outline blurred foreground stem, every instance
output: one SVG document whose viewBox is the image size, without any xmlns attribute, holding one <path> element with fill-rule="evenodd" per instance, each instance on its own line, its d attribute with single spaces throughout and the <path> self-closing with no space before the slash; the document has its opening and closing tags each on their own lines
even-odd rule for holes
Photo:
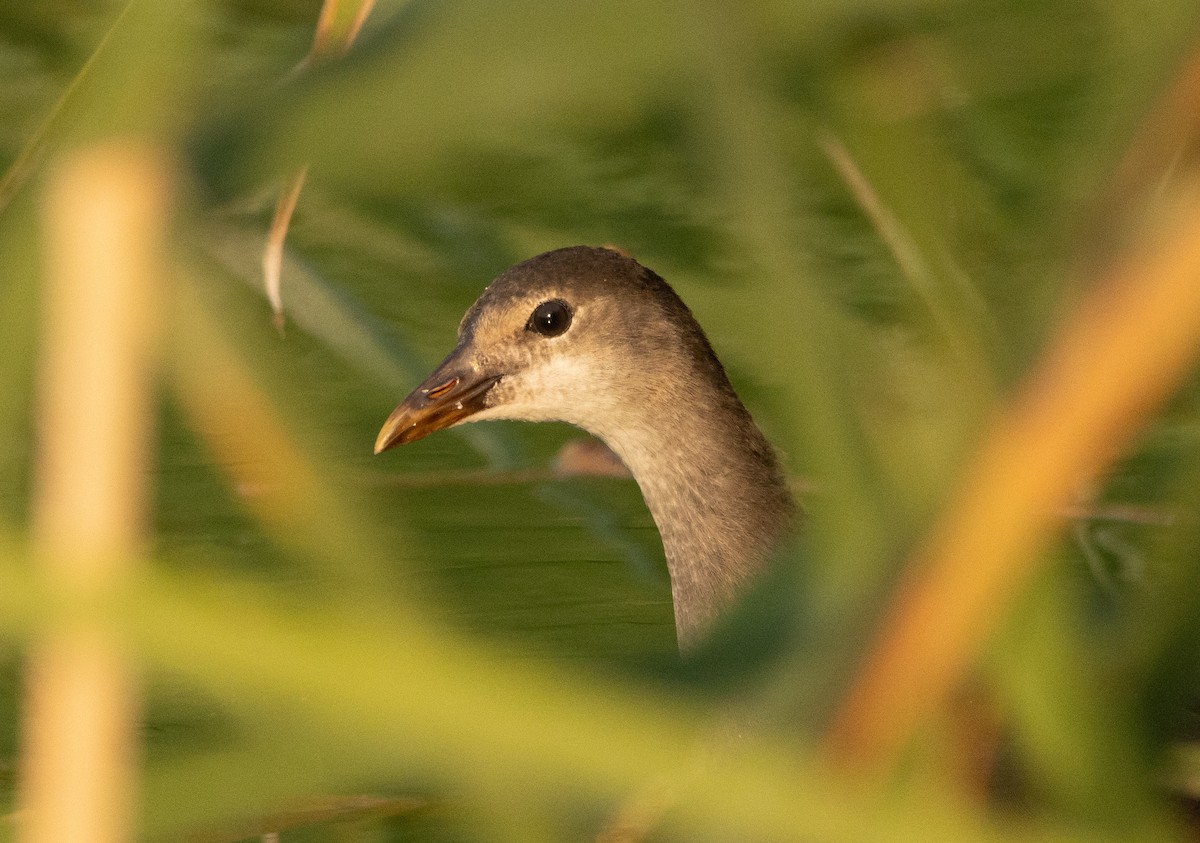
<svg viewBox="0 0 1200 843">
<path fill-rule="evenodd" d="M 1123 450 L 1192 369 L 1200 347 L 1200 192 L 1190 183 L 1165 208 L 1136 253 L 1095 284 L 1090 294 L 1064 323 L 1024 386 L 984 439 L 956 494 L 928 539 L 910 561 L 908 573 L 834 725 L 829 745 L 835 757 L 854 766 L 876 769 L 889 767 L 919 723 L 941 705 L 1035 568 L 1058 522 L 1057 514 Z"/>
<path fill-rule="evenodd" d="M 152 418 L 152 389 L 157 289 L 162 275 L 160 252 L 167 201 L 165 167 L 157 151 L 126 140 L 88 148 L 67 158 L 53 174 L 45 204 L 47 277 L 38 419 L 37 484 L 33 508 L 35 553 L 53 589 L 69 606 L 89 604 L 120 584 L 142 549 Z M 35 641 L 29 661 L 21 764 L 22 840 L 33 842 L 103 843 L 131 838 L 138 694 L 130 663 L 111 630 L 100 622 L 64 619 Z"/>
</svg>

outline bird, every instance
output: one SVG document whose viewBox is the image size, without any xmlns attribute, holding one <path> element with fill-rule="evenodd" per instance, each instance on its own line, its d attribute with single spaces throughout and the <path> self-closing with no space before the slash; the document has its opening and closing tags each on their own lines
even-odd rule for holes
<svg viewBox="0 0 1200 843">
<path fill-rule="evenodd" d="M 394 410 L 380 429 L 374 448 L 376 454 L 457 424 L 496 419 L 567 422 L 603 441 L 629 469 L 658 528 L 670 579 L 678 648 L 685 654 L 696 649 L 763 571 L 777 543 L 790 529 L 798 512 L 778 457 L 736 393 L 705 334 L 686 304 L 660 276 L 615 247 L 574 246 L 546 252 L 510 267 L 493 280 L 462 318 L 453 350 Z"/>
</svg>

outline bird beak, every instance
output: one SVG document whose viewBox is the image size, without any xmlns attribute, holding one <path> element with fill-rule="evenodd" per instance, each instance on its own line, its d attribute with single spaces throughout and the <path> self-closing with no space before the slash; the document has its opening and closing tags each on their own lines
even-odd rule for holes
<svg viewBox="0 0 1200 843">
<path fill-rule="evenodd" d="M 379 433 L 374 448 L 374 453 L 378 454 L 393 447 L 415 441 L 431 433 L 451 426 L 484 409 L 486 395 L 501 377 L 475 375 L 448 365 L 448 360 L 440 366 L 391 413 Z"/>
</svg>

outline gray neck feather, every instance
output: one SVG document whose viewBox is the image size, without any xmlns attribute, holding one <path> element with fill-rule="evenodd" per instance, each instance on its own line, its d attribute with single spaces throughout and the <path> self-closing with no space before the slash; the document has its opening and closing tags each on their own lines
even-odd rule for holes
<svg viewBox="0 0 1200 843">
<path fill-rule="evenodd" d="M 618 430 L 596 431 L 622 459 L 635 477 L 661 535 L 671 579 L 677 632 L 681 651 L 693 648 L 757 575 L 794 516 L 794 504 L 774 452 L 732 390 L 722 370 L 695 374 L 691 384 L 680 383 L 666 406 L 648 406 L 641 418 L 627 420 Z"/>
</svg>

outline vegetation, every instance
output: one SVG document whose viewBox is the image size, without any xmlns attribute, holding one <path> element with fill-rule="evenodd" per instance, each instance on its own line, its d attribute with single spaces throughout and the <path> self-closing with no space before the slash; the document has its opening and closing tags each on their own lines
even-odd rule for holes
<svg viewBox="0 0 1200 843">
<path fill-rule="evenodd" d="M 371 11 L 351 50 L 309 50 L 321 6 L 314 0 L 131 0 L 123 4 L 13 4 L 1 9 L 0 337 L 0 765 L 7 837 L 41 825 L 21 770 L 40 769 L 42 676 L 108 664 L 117 751 L 84 781 L 116 783 L 102 805 L 118 835 L 149 839 L 562 840 L 1172 840 L 1189 836 L 1188 807 L 1200 787 L 1191 735 L 1200 681 L 1200 393 L 1193 373 L 1200 348 L 1200 21 L 1194 3 L 1103 0 L 856 0 L 846 3 L 575 3 L 545 0 L 341 3 L 337 26 Z M 806 508 L 805 525 L 770 577 L 693 661 L 678 661 L 658 538 L 631 480 L 556 474 L 553 454 L 577 432 L 557 426 L 471 425 L 372 459 L 371 444 L 386 414 L 449 348 L 459 316 L 496 271 L 546 248 L 615 242 L 668 279 L 695 311 L 750 409 L 782 452 Z M 279 192 L 302 183 L 282 262 L 283 334 L 273 327 L 258 268 Z M 86 802 L 74 790 L 48 788 L 64 805 Z"/>
</svg>

